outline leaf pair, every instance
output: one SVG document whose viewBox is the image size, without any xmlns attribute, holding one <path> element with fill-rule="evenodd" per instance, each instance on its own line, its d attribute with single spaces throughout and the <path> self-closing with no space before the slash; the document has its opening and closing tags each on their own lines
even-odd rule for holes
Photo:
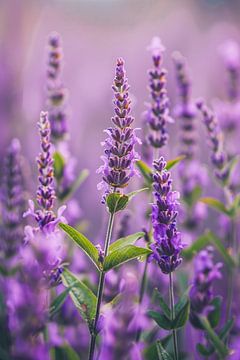
<svg viewBox="0 0 240 360">
<path fill-rule="evenodd" d="M 103 271 L 106 272 L 126 262 L 151 253 L 151 250 L 144 248 L 131 245 L 144 236 L 144 232 L 139 232 L 117 240 L 117 241 L 110 245 L 108 254 L 104 260 L 103 265 L 99 260 L 99 255 L 98 251 L 91 241 L 82 234 L 72 227 L 66 224 L 60 223 L 59 225 L 69 236 L 86 254 L 92 261 L 99 271 Z"/>
<path fill-rule="evenodd" d="M 166 330 L 178 329 L 184 326 L 188 319 L 189 315 L 190 308 L 190 304 L 189 299 L 186 293 L 181 297 L 179 301 L 175 306 L 174 310 L 175 314 L 175 316 L 173 320 L 171 320 L 171 312 L 169 307 L 161 295 L 157 290 L 156 293 L 156 297 L 159 303 L 162 313 L 161 312 L 153 311 L 152 310 L 148 311 L 148 315 L 162 328 Z"/>
<path fill-rule="evenodd" d="M 153 181 L 152 176 L 153 173 L 151 167 L 148 166 L 144 161 L 140 160 L 136 162 L 136 165 L 140 171 L 144 178 L 147 184 L 147 185 L 151 185 Z M 165 169 L 168 170 L 169 170 L 185 158 L 184 154 L 183 156 L 179 156 L 174 159 L 168 161 Z"/>
<path fill-rule="evenodd" d="M 237 215 L 240 210 L 240 194 L 237 194 L 231 205 L 228 207 L 226 207 L 224 203 L 219 200 L 215 198 L 209 197 L 204 197 L 199 200 L 201 202 L 206 204 L 210 207 L 216 210 L 221 213 L 226 215 L 231 218 L 233 218 Z"/>
<path fill-rule="evenodd" d="M 148 188 L 143 188 L 132 192 L 128 194 L 122 194 L 117 192 L 109 194 L 106 199 L 106 201 L 109 213 L 112 214 L 113 214 L 126 208 L 126 207 L 128 203 L 133 197 L 141 192 L 148 190 Z"/>
</svg>

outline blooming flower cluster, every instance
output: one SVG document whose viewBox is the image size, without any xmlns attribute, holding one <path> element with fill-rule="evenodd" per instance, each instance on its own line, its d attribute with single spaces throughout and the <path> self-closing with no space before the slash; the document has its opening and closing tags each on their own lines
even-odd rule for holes
<svg viewBox="0 0 240 360">
<path fill-rule="evenodd" d="M 151 101 L 146 112 L 146 121 L 148 124 L 151 132 L 148 136 L 148 141 L 150 145 L 154 148 L 161 148 L 167 143 L 168 139 L 168 135 L 166 126 L 168 122 L 173 122 L 169 114 L 169 100 L 167 95 L 166 84 L 166 70 L 162 66 L 162 61 L 163 53 L 165 49 L 161 42 L 159 38 L 154 37 L 148 49 L 152 52 L 153 68 L 149 70 L 149 90 Z"/>
<path fill-rule="evenodd" d="M 204 123 L 208 132 L 209 137 L 212 151 L 211 159 L 212 163 L 215 168 L 215 175 L 219 181 L 224 182 L 228 178 L 229 172 L 227 166 L 227 156 L 223 148 L 223 134 L 220 128 L 218 120 L 214 112 L 210 110 L 202 100 L 198 100 L 197 105 L 198 109 L 201 111 L 203 118 Z"/>
<path fill-rule="evenodd" d="M 153 176 L 153 189 L 154 203 L 152 206 L 152 219 L 154 243 L 150 246 L 154 253 L 150 257 L 157 262 L 163 273 L 168 274 L 174 271 L 180 264 L 182 260 L 180 257 L 180 253 L 183 247 L 180 234 L 177 230 L 176 224 L 176 220 L 178 213 L 178 203 L 179 193 L 172 190 L 172 180 L 169 173 L 166 169 L 166 163 L 162 157 L 158 160 L 154 161 L 153 166 L 155 172 Z"/>
<path fill-rule="evenodd" d="M 129 95 L 129 87 L 124 66 L 124 59 L 118 58 L 116 66 L 116 71 L 113 86 L 114 96 L 115 114 L 112 119 L 114 126 L 105 130 L 108 136 L 106 140 L 102 144 L 105 148 L 105 154 L 102 158 L 104 164 L 97 171 L 102 174 L 103 178 L 102 182 L 98 186 L 99 189 L 103 189 L 107 192 L 114 188 L 115 190 L 125 188 L 128 184 L 130 180 L 136 172 L 134 168 L 134 164 L 138 159 L 138 155 L 135 150 L 135 145 L 140 142 L 140 141 L 135 134 L 136 129 L 131 128 L 134 119 L 131 115 L 131 101 Z"/>
<path fill-rule="evenodd" d="M 66 112 L 67 90 L 63 85 L 61 80 L 62 64 L 62 60 L 63 54 L 61 46 L 61 40 L 59 34 L 55 33 L 50 34 L 49 41 L 48 63 L 47 74 L 47 80 L 48 102 L 49 119 L 51 126 L 51 137 L 54 142 L 57 142 L 65 137 L 67 133 L 67 116 Z"/>
<path fill-rule="evenodd" d="M 195 276 L 192 287 L 190 291 L 191 308 L 190 313 L 190 320 L 193 326 L 199 327 L 199 323 L 198 316 L 203 315 L 207 316 L 208 314 L 213 308 L 210 304 L 213 298 L 213 284 L 216 279 L 220 279 L 222 276 L 220 270 L 222 263 L 214 264 L 213 255 L 213 250 L 210 246 L 206 250 L 202 250 L 197 257 L 195 263 Z"/>
</svg>

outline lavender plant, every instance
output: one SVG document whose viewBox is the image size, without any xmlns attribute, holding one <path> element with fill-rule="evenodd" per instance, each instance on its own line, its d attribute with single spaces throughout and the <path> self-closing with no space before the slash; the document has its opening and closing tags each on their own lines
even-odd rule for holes
<svg viewBox="0 0 240 360">
<path fill-rule="evenodd" d="M 111 245 L 110 244 L 116 212 L 124 209 L 132 196 L 134 196 L 136 192 L 128 194 L 123 194 L 122 190 L 127 187 L 129 182 L 136 172 L 134 164 L 138 158 L 135 148 L 135 146 L 139 141 L 132 126 L 134 119 L 130 114 L 131 108 L 131 101 L 129 97 L 129 87 L 124 66 L 124 62 L 121 58 L 117 60 L 115 76 L 113 84 L 115 113 L 112 119 L 114 126 L 106 130 L 108 137 L 102 144 L 105 149 L 102 159 L 104 164 L 99 168 L 98 173 L 102 173 L 102 180 L 98 186 L 98 189 L 104 189 L 103 201 L 107 206 L 109 214 L 109 218 L 105 241 L 103 250 L 100 246 L 94 247 L 91 242 L 72 228 L 65 225 L 61 224 L 62 229 L 66 231 L 70 236 L 89 256 L 94 262 L 100 273 L 98 285 L 97 296 L 91 293 L 93 301 L 91 316 L 88 320 L 91 337 L 89 349 L 89 360 L 92 360 L 94 356 L 97 336 L 101 329 L 101 306 L 103 298 L 106 272 L 119 265 L 125 262 L 143 255 L 150 254 L 150 250 L 130 245 L 143 236 L 143 233 L 137 233 L 127 237 L 118 240 Z"/>
</svg>

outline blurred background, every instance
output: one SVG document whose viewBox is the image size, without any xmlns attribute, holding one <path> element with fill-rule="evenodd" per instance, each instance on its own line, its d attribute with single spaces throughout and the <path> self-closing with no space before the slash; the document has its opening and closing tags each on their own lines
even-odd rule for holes
<svg viewBox="0 0 240 360">
<path fill-rule="evenodd" d="M 36 124 L 38 120 L 40 111 L 45 109 L 46 97 L 46 81 L 47 39 L 50 32 L 57 31 L 62 37 L 64 60 L 63 82 L 70 92 L 69 100 L 71 111 L 69 118 L 70 145 L 71 151 L 76 158 L 78 170 L 85 168 L 90 169 L 90 176 L 79 190 L 77 198 L 85 217 L 95 225 L 88 230 L 91 235 L 96 236 L 103 223 L 104 208 L 101 204 L 101 195 L 97 190 L 96 185 L 100 180 L 95 171 L 100 166 L 102 149 L 100 143 L 104 138 L 103 129 L 108 127 L 113 113 L 111 84 L 113 79 L 116 58 L 120 56 L 125 59 L 133 103 L 133 112 L 136 119 L 136 127 L 141 127 L 142 115 L 145 108 L 144 102 L 148 101 L 147 82 L 147 70 L 151 65 L 151 55 L 146 49 L 153 36 L 159 36 L 165 46 L 164 65 L 168 71 L 168 88 L 172 106 L 176 103 L 176 88 L 171 56 L 173 51 L 178 50 L 187 58 L 193 80 L 193 91 L 194 97 L 204 96 L 210 104 L 215 98 L 223 99 L 226 93 L 224 65 L 219 50 L 220 45 L 230 38 L 240 43 L 240 31 L 239 24 L 240 4 L 239 0 L 76 0 L 35 1 L 31 0 L 0 0 L 0 151 L 1 159 L 11 138 L 18 137 L 22 142 L 23 152 L 30 164 L 29 177 L 37 179 L 35 160 L 39 147 L 37 128 Z M 169 159 L 177 154 L 177 136 L 176 123 L 171 126 L 171 137 L 167 152 Z M 204 134 L 200 133 L 200 141 L 205 144 Z M 33 194 L 37 187 L 32 181 Z"/>
</svg>

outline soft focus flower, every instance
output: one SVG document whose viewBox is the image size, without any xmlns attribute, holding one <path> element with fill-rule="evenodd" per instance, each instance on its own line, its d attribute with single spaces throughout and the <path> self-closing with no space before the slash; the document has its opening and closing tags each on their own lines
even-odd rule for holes
<svg viewBox="0 0 240 360">
<path fill-rule="evenodd" d="M 180 234 L 177 230 L 176 224 L 176 220 L 178 213 L 178 205 L 179 193 L 175 191 L 172 191 L 172 180 L 169 172 L 165 169 L 166 163 L 162 156 L 158 161 L 154 161 L 153 165 L 155 172 L 153 176 L 154 183 L 153 184 L 153 189 L 154 203 L 152 206 L 152 219 L 154 243 L 150 246 L 153 251 L 153 255 L 150 256 L 150 260 L 153 259 L 157 262 L 163 273 L 168 274 L 176 269 L 180 264 L 182 260 L 180 257 L 180 253 L 183 247 Z"/>
<path fill-rule="evenodd" d="M 211 159 L 212 163 L 215 168 L 215 174 L 217 179 L 224 182 L 228 178 L 229 172 L 226 167 L 227 163 L 227 156 L 223 148 L 223 134 L 221 131 L 218 120 L 215 115 L 213 111 L 210 110 L 202 100 L 198 100 L 197 105 L 198 109 L 201 111 L 203 118 L 204 123 L 207 129 L 211 147 L 212 152 Z"/>
<path fill-rule="evenodd" d="M 3 179 L 1 190 L 1 209 L 2 223 L 0 227 L 0 233 L 1 237 L 0 246 L 0 257 L 5 258 L 1 261 L 5 261 L 10 258 L 14 257 L 17 253 L 23 241 L 23 229 L 22 216 L 25 203 L 24 199 L 23 182 L 22 165 L 20 152 L 21 148 L 20 143 L 17 139 L 13 139 L 8 149 L 4 160 Z"/>
<path fill-rule="evenodd" d="M 199 324 L 198 315 L 203 315 L 207 316 L 212 309 L 210 303 L 213 298 L 213 284 L 216 279 L 220 279 L 222 276 L 220 270 L 222 263 L 214 264 L 213 257 L 213 250 L 210 246 L 206 250 L 202 250 L 197 257 L 195 261 L 195 276 L 193 281 L 193 285 L 190 291 L 190 299 L 191 303 L 190 316 L 190 320 L 193 326 L 198 328 Z"/>
<path fill-rule="evenodd" d="M 160 39 L 157 37 L 153 37 L 151 45 L 147 48 L 152 52 L 153 68 L 149 70 L 149 90 L 151 102 L 148 106 L 148 108 L 145 114 L 145 120 L 149 126 L 150 129 L 150 133 L 147 137 L 148 143 L 154 148 L 161 148 L 167 143 L 168 139 L 168 135 L 166 127 L 167 123 L 173 121 L 169 114 L 169 100 L 167 95 L 166 84 L 166 70 L 162 68 L 162 54 L 165 49 L 162 44 Z"/>
<path fill-rule="evenodd" d="M 135 150 L 135 145 L 140 142 L 140 141 L 135 134 L 136 129 L 133 129 L 131 126 L 134 120 L 130 113 L 131 111 L 131 101 L 129 97 L 129 88 L 128 81 L 124 67 L 124 62 L 120 57 L 117 61 L 116 70 L 113 86 L 114 96 L 115 114 L 112 118 L 112 121 L 115 126 L 105 130 L 108 136 L 106 140 L 102 144 L 105 149 L 105 155 L 101 157 L 104 163 L 97 171 L 102 174 L 103 178 L 102 182 L 98 186 L 99 190 L 103 188 L 106 192 L 112 189 L 120 189 L 126 187 L 136 172 L 134 168 L 134 164 L 139 158 Z"/>
</svg>

